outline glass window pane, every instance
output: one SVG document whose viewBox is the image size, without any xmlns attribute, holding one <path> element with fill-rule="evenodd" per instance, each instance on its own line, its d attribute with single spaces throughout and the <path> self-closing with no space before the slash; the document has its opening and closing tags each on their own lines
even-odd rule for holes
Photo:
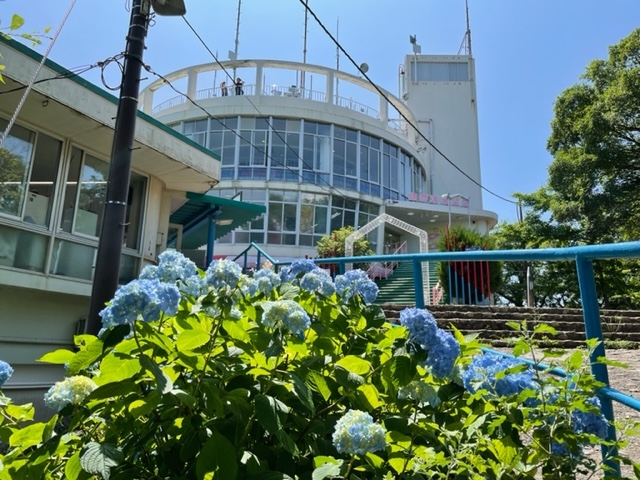
<svg viewBox="0 0 640 480">
<path fill-rule="evenodd" d="M 296 120 L 288 119 L 286 121 L 286 128 L 287 132 L 292 132 L 299 133 L 300 131 L 300 120 Z"/>
<path fill-rule="evenodd" d="M 23 217 L 25 222 L 45 226 L 49 226 L 54 190 L 57 182 L 56 182 L 62 147 L 62 142 L 40 132 L 38 136 L 28 188 L 28 196 Z"/>
<path fill-rule="evenodd" d="M 328 214 L 327 216 L 328 208 L 324 207 L 315 207 L 315 224 L 313 225 L 314 233 L 319 234 L 327 234 L 327 222 Z"/>
<path fill-rule="evenodd" d="M 124 234 L 124 241 L 123 246 L 129 248 L 138 250 L 140 246 L 143 217 L 146 195 L 146 190 L 147 178 L 135 172 L 131 172 L 126 213 L 126 222 Z"/>
<path fill-rule="evenodd" d="M 346 158 L 346 175 L 355 177 L 357 174 L 357 145 L 353 143 L 347 143 Z"/>
<path fill-rule="evenodd" d="M 44 266 L 49 238 L 32 232 L 24 231 L 6 226 L 0 224 L 0 266 L 5 266 L 29 270 L 44 273 Z"/>
<path fill-rule="evenodd" d="M 105 199 L 108 174 L 108 164 L 90 155 L 85 155 L 85 160 L 82 168 L 80 182 L 78 201 L 78 207 L 76 211 L 74 232 L 93 236 L 99 236 L 101 227 L 101 219 L 103 212 Z"/>
<path fill-rule="evenodd" d="M 289 204 L 285 204 L 283 214 L 284 212 L 284 226 L 283 230 L 288 231 L 296 231 L 297 229 L 296 223 L 297 217 L 297 205 Z"/>
<path fill-rule="evenodd" d="M 59 239 L 55 242 L 52 260 L 52 274 L 59 275 L 90 280 L 92 279 L 95 254 L 96 248 L 78 244 Z"/>
<path fill-rule="evenodd" d="M 15 124 L 0 149 L 0 212 L 16 216 L 21 216 L 26 190 L 26 182 L 33 151 L 35 133 Z M 7 122 L 0 118 L 0 130 L 5 131 Z"/>
<path fill-rule="evenodd" d="M 255 129 L 256 120 L 255 117 L 241 117 L 241 129 L 244 130 L 251 130 Z"/>
<path fill-rule="evenodd" d="M 330 124 L 326 124 L 318 123 L 318 129 L 317 131 L 318 135 L 329 136 L 331 135 L 331 126 Z"/>
</svg>

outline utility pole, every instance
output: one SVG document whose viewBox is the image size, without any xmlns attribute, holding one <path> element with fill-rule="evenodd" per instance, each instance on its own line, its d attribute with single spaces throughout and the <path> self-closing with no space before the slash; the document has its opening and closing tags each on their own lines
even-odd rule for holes
<svg viewBox="0 0 640 480">
<path fill-rule="evenodd" d="M 182 15 L 186 13 L 182 0 L 167 0 L 160 2 L 156 0 L 132 0 L 130 21 L 126 45 L 120 92 L 115 124 L 105 203 L 95 266 L 89 314 L 86 327 L 87 334 L 98 334 L 102 324 L 99 313 L 113 297 L 118 286 L 120 263 L 126 223 L 126 213 L 129 190 L 132 153 L 136 123 L 141 72 L 148 24 L 152 3 L 158 15 Z"/>
</svg>

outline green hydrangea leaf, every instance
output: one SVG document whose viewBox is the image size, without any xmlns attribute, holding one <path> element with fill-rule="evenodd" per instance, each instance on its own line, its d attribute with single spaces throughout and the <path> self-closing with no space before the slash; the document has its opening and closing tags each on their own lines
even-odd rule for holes
<svg viewBox="0 0 640 480">
<path fill-rule="evenodd" d="M 113 444 L 101 444 L 94 442 L 90 442 L 84 449 L 80 459 L 80 463 L 83 470 L 90 474 L 99 475 L 105 480 L 109 480 L 111 468 L 118 466 L 124 458 L 122 451 Z"/>
</svg>

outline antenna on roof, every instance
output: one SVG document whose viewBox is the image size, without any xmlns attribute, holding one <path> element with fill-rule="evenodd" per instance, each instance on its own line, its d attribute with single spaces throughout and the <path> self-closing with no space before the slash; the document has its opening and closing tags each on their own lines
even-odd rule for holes
<svg viewBox="0 0 640 480">
<path fill-rule="evenodd" d="M 339 17 L 337 18 L 336 29 L 336 40 L 339 42 L 336 42 L 336 70 L 340 71 L 339 70 L 340 59 L 339 40 Z M 336 87 L 335 96 L 338 97 L 339 89 L 339 78 L 336 78 Z"/>
<path fill-rule="evenodd" d="M 303 63 L 306 64 L 307 46 L 308 22 L 308 0 L 305 0 L 305 6 L 304 25 L 303 48 Z M 304 95 L 305 83 L 305 70 L 302 70 L 301 74 L 301 78 L 300 87 Z"/>
<path fill-rule="evenodd" d="M 237 17 L 236 25 L 235 40 L 235 47 L 234 51 L 232 55 L 230 54 L 231 59 L 235 61 L 238 57 L 239 35 L 240 20 L 241 10 L 241 1 L 243 0 L 238 0 Z M 236 67 L 233 67 L 233 83 L 236 79 Z"/>
<path fill-rule="evenodd" d="M 470 28 L 469 15 L 468 0 L 465 0 L 466 14 L 466 30 L 467 50 L 467 54 L 472 57 L 471 38 L 471 32 Z"/>
<path fill-rule="evenodd" d="M 471 34 L 469 16 L 468 0 L 465 0 L 466 22 L 466 30 L 462 41 L 458 51 L 459 56 L 462 51 L 464 55 L 472 56 L 471 41 Z"/>
</svg>

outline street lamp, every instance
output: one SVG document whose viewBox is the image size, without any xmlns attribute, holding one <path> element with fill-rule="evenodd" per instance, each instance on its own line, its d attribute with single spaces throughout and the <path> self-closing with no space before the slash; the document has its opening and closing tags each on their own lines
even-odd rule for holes
<svg viewBox="0 0 640 480">
<path fill-rule="evenodd" d="M 122 79 L 115 123 L 104 212 L 95 265 L 90 307 L 86 330 L 89 334 L 97 334 L 101 327 L 100 312 L 108 301 L 112 299 L 117 288 L 126 221 L 126 212 L 130 179 L 130 174 L 141 73 L 143 61 L 144 44 L 152 6 L 157 15 L 179 16 L 187 13 L 183 0 L 133 0 L 123 66 Z"/>
<path fill-rule="evenodd" d="M 447 199 L 448 211 L 448 224 L 449 230 L 451 227 L 451 193 L 441 194 L 441 198 L 445 198 Z"/>
<path fill-rule="evenodd" d="M 468 215 L 468 228 L 471 229 L 470 201 L 470 197 L 458 193 L 454 194 L 447 193 L 440 195 L 443 199 L 447 198 L 448 210 L 448 224 L 451 228 L 451 200 L 454 198 L 459 198 L 463 199 L 467 201 Z"/>
</svg>

